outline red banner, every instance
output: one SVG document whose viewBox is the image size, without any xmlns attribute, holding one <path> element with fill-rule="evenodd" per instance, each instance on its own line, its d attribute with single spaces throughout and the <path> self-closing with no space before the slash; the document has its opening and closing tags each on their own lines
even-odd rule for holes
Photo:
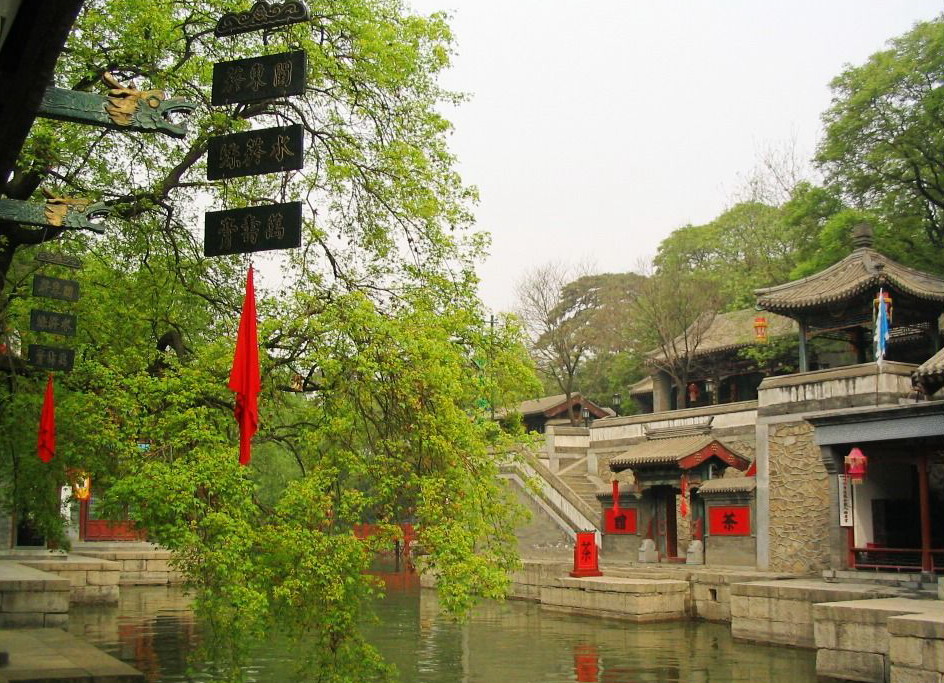
<svg viewBox="0 0 944 683">
<path fill-rule="evenodd" d="M 604 529 L 606 534 L 637 534 L 637 510 L 634 508 L 622 508 L 618 509 L 608 508 L 604 510 Z"/>
<path fill-rule="evenodd" d="M 709 535 L 751 535 L 750 506 L 710 506 L 708 509 Z"/>
</svg>

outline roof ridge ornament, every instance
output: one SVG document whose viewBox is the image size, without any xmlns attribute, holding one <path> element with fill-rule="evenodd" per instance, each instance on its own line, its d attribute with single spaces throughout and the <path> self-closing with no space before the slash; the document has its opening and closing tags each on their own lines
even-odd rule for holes
<svg viewBox="0 0 944 683">
<path fill-rule="evenodd" d="M 852 230 L 852 241 L 855 249 L 866 248 L 872 248 L 874 241 L 874 231 L 872 227 L 869 223 L 862 223 L 855 226 Z"/>
<path fill-rule="evenodd" d="M 264 0 L 259 0 L 248 10 L 240 12 L 232 12 L 224 14 L 219 20 L 214 32 L 217 37 L 231 36 L 252 31 L 270 29 L 310 20 L 310 11 L 307 5 L 300 0 L 289 0 L 285 2 L 271 4 Z"/>
</svg>

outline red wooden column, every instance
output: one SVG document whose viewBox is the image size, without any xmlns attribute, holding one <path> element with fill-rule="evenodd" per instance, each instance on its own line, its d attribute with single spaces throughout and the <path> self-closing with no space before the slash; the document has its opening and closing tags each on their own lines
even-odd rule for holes
<svg viewBox="0 0 944 683">
<path fill-rule="evenodd" d="M 921 535 L 921 554 L 922 572 L 933 572 L 931 548 L 931 529 L 929 495 L 928 457 L 925 453 L 917 461 L 918 474 Z"/>
</svg>

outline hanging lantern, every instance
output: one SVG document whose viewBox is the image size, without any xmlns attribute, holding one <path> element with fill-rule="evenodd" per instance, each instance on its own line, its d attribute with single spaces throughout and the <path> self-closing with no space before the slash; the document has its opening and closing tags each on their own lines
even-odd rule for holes
<svg viewBox="0 0 944 683">
<path fill-rule="evenodd" d="M 880 300 L 884 300 L 886 308 L 886 315 L 889 325 L 892 323 L 893 305 L 893 299 L 889 292 L 880 289 L 879 294 L 873 300 L 873 317 L 877 319 Z"/>
<path fill-rule="evenodd" d="M 753 325 L 755 340 L 759 343 L 768 343 L 768 322 L 766 317 L 755 317 Z"/>
<path fill-rule="evenodd" d="M 91 493 L 91 483 L 90 476 L 85 473 L 78 473 L 73 481 L 72 486 L 73 497 L 78 500 L 83 501 L 89 500 Z"/>
<path fill-rule="evenodd" d="M 867 474 L 868 464 L 868 459 L 858 447 L 853 447 L 844 460 L 845 470 L 852 484 L 862 484 Z"/>
</svg>

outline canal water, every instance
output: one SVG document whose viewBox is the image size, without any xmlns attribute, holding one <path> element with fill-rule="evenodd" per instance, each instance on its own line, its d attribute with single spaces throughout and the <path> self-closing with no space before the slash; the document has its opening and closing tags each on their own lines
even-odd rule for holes
<svg viewBox="0 0 944 683">
<path fill-rule="evenodd" d="M 368 638 L 398 670 L 402 683 L 622 683 L 669 682 L 718 683 L 815 683 L 815 653 L 807 650 L 769 647 L 733 642 L 727 625 L 693 622 L 642 624 L 569 615 L 540 608 L 535 604 L 516 601 L 483 604 L 475 610 L 468 622 L 459 625 L 440 615 L 435 591 L 420 589 L 413 574 L 387 575 L 388 596 L 376 606 L 380 622 L 367 627 Z M 69 630 L 144 672 L 149 683 L 213 680 L 207 662 L 192 659 L 201 636 L 182 589 L 170 587 L 122 587 L 120 604 L 109 607 L 74 607 L 70 612 Z M 255 649 L 245 680 L 263 683 L 281 683 L 294 680 L 296 650 L 276 639 Z"/>
</svg>

